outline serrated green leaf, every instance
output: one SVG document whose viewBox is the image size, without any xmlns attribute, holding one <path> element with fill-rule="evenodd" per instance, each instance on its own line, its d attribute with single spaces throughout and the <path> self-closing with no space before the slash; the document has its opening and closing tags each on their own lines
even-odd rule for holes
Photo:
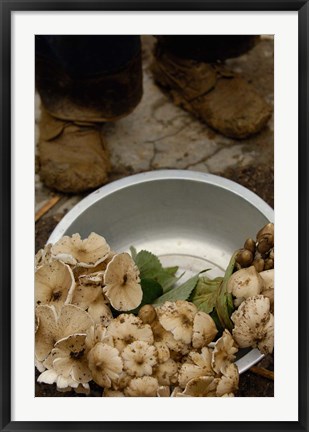
<svg viewBox="0 0 309 432">
<path fill-rule="evenodd" d="M 143 278 L 145 279 L 141 279 L 140 283 L 142 288 L 143 294 L 142 300 L 140 305 L 136 308 L 135 309 L 128 312 L 129 313 L 137 314 L 139 312 L 140 308 L 146 304 L 151 304 L 159 297 L 163 294 L 163 290 L 160 284 L 154 280 L 153 279 L 149 279 Z"/>
<path fill-rule="evenodd" d="M 135 261 L 137 253 L 136 248 L 132 246 L 130 248 L 131 255 L 133 260 Z"/>
<path fill-rule="evenodd" d="M 227 283 L 234 270 L 236 256 L 238 252 L 235 252 L 232 256 L 229 263 L 219 290 L 216 302 L 216 310 L 220 321 L 223 328 L 227 328 L 230 332 L 233 328 L 233 324 L 230 318 L 231 313 L 230 310 L 232 306 L 232 299 L 231 295 L 227 291 Z"/>
<path fill-rule="evenodd" d="M 171 275 L 171 276 L 175 276 L 175 275 L 179 268 L 178 266 L 175 266 L 171 267 L 166 267 L 162 269 Z"/>
<path fill-rule="evenodd" d="M 215 306 L 218 292 L 221 283 L 223 279 L 222 277 L 218 277 L 213 280 L 206 277 L 200 277 L 196 287 L 192 293 L 191 297 L 191 301 L 196 305 L 198 309 L 206 313 L 210 314 L 213 310 Z"/>
<path fill-rule="evenodd" d="M 154 279 L 163 269 L 162 265 L 158 257 L 153 254 L 152 253 L 145 250 L 141 250 L 135 257 L 134 260 L 140 272 L 140 278 L 143 279 Z"/>
<path fill-rule="evenodd" d="M 164 269 L 155 277 L 155 279 L 158 283 L 159 282 L 163 289 L 163 291 L 164 293 L 170 290 L 177 281 L 182 277 L 184 273 L 183 273 L 178 277 L 175 276 L 170 273 Z"/>
<path fill-rule="evenodd" d="M 162 296 L 155 300 L 154 305 L 157 306 L 161 305 L 167 301 L 187 300 L 189 297 L 194 288 L 195 288 L 199 278 L 199 273 L 191 278 L 183 284 L 177 287 L 176 287 L 162 295 Z"/>
</svg>

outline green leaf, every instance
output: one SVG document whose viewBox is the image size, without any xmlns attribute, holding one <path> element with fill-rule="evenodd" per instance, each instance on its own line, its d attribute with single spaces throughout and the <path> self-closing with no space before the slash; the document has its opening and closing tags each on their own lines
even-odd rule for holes
<svg viewBox="0 0 309 432">
<path fill-rule="evenodd" d="M 140 272 L 140 278 L 143 279 L 154 279 L 163 269 L 162 265 L 160 261 L 157 256 L 156 256 L 150 252 L 143 250 L 142 250 L 135 256 L 134 260 Z"/>
<path fill-rule="evenodd" d="M 131 253 L 134 260 L 139 269 L 141 279 L 152 279 L 158 282 L 162 287 L 164 293 L 171 289 L 174 284 L 179 280 L 182 275 L 180 277 L 176 277 L 175 274 L 179 268 L 177 266 L 173 267 L 163 268 L 163 267 L 158 257 L 153 254 L 149 251 L 143 250 L 136 254 L 136 248 L 130 247 Z"/>
<path fill-rule="evenodd" d="M 175 267 L 164 267 L 166 268 L 162 269 L 172 276 L 176 276 L 175 275 L 179 268 L 178 266 L 173 266 Z"/>
<path fill-rule="evenodd" d="M 222 277 L 218 277 L 212 280 L 206 277 L 200 277 L 196 287 L 191 296 L 191 301 L 196 305 L 198 309 L 206 313 L 210 314 L 213 310 L 216 304 L 216 301 L 220 285 L 223 279 Z"/>
<path fill-rule="evenodd" d="M 136 308 L 135 309 L 128 312 L 129 313 L 137 314 L 139 312 L 140 308 L 146 304 L 152 304 L 154 300 L 161 296 L 163 294 L 163 290 L 160 284 L 154 280 L 145 278 L 140 281 L 143 293 L 141 304 Z"/>
<path fill-rule="evenodd" d="M 135 261 L 137 253 L 136 248 L 132 246 L 130 248 L 131 255 L 133 260 Z"/>
<path fill-rule="evenodd" d="M 170 290 L 177 281 L 182 277 L 184 273 L 183 273 L 178 277 L 177 277 L 173 275 L 165 269 L 163 269 L 155 278 L 156 281 L 162 286 L 163 290 L 164 293 Z"/>
<path fill-rule="evenodd" d="M 233 272 L 235 265 L 235 259 L 238 252 L 237 250 L 232 256 L 229 263 L 219 290 L 216 302 L 216 310 L 220 321 L 223 328 L 227 328 L 230 332 L 233 328 L 233 324 L 230 318 L 231 312 L 232 307 L 233 309 L 232 303 L 233 304 L 231 295 L 227 291 L 227 283 L 229 279 Z"/>
<path fill-rule="evenodd" d="M 154 305 L 157 306 L 161 305 L 165 302 L 168 301 L 187 300 L 195 287 L 199 279 L 199 274 L 198 274 L 191 278 L 183 284 L 163 294 L 162 296 L 155 300 Z"/>
</svg>

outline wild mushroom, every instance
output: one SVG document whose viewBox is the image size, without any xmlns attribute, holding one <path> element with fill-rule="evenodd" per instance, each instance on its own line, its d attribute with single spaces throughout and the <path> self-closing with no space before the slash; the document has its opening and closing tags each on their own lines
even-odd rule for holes
<svg viewBox="0 0 309 432">
<path fill-rule="evenodd" d="M 271 270 L 266 270 L 260 273 L 260 275 L 262 278 L 264 282 L 264 287 L 261 293 L 264 296 L 269 298 L 270 302 L 271 311 L 273 314 L 274 308 L 274 269 L 269 269 Z"/>
<path fill-rule="evenodd" d="M 168 386 L 161 386 L 159 387 L 158 388 L 157 393 L 157 397 L 170 397 L 170 387 Z"/>
<path fill-rule="evenodd" d="M 76 286 L 74 292 L 72 300 L 72 304 L 76 305 L 87 311 L 93 319 L 95 323 L 101 323 L 107 326 L 111 322 L 112 318 L 112 313 L 108 305 L 108 301 L 105 297 L 103 293 L 102 288 L 100 285 L 81 284 Z"/>
<path fill-rule="evenodd" d="M 139 306 L 142 300 L 143 292 L 140 283 L 139 271 L 132 258 L 128 253 L 120 253 L 122 254 L 115 255 L 107 266 L 104 277 L 104 284 L 105 282 L 104 292 L 113 307 L 119 311 L 129 311 L 134 309 Z"/>
<path fill-rule="evenodd" d="M 102 296 L 102 289 L 100 286 L 92 285 L 81 285 L 81 284 L 76 286 L 73 295 L 72 300 L 72 304 L 74 304 L 79 307 L 85 310 L 87 310 L 92 303 L 96 301 L 96 299 L 100 296 Z"/>
<path fill-rule="evenodd" d="M 35 355 L 40 362 L 44 361 L 50 353 L 53 348 L 55 343 L 61 339 L 74 334 L 86 332 L 89 327 L 94 324 L 93 321 L 88 313 L 74 305 L 64 305 L 61 310 L 59 317 L 54 306 L 43 305 L 41 306 L 37 306 L 36 313 L 39 324 L 38 329 L 35 335 Z"/>
<path fill-rule="evenodd" d="M 260 273 L 260 275 L 262 278 L 264 282 L 263 292 L 265 290 L 273 290 L 274 288 L 274 269 L 269 269 L 271 270 L 266 270 Z"/>
<path fill-rule="evenodd" d="M 186 344 L 190 344 L 192 339 L 193 327 L 193 323 L 194 317 L 197 312 L 196 306 L 192 303 L 186 301 L 180 300 L 175 301 L 177 302 L 171 302 L 167 301 L 161 306 L 156 309 L 159 321 L 162 326 L 166 331 L 170 331 L 173 335 L 176 341 L 180 341 Z"/>
<path fill-rule="evenodd" d="M 154 342 L 152 330 L 148 324 L 144 324 L 140 319 L 132 314 L 121 314 L 110 323 L 107 328 L 107 335 L 112 336 L 114 341 L 115 346 L 121 353 L 125 347 L 135 341 L 142 341 L 151 344 Z"/>
<path fill-rule="evenodd" d="M 192 346 L 197 349 L 205 346 L 212 342 L 218 332 L 214 321 L 208 313 L 207 315 L 204 311 L 200 311 L 196 313 L 194 318 L 193 325 Z"/>
<path fill-rule="evenodd" d="M 170 351 L 166 343 L 161 341 L 157 341 L 153 343 L 156 348 L 158 361 L 158 363 L 163 363 L 167 361 L 170 357 Z"/>
<path fill-rule="evenodd" d="M 212 354 L 212 367 L 216 373 L 220 373 L 224 369 L 232 362 L 234 361 L 236 357 L 235 355 L 238 350 L 236 346 L 233 338 L 229 331 L 225 329 L 221 337 L 216 341 Z"/>
<path fill-rule="evenodd" d="M 130 382 L 126 389 L 125 388 L 124 392 L 126 396 L 141 397 L 154 397 L 158 394 L 157 393 L 159 387 L 158 382 L 155 378 L 149 376 L 145 376 L 141 378 L 133 378 Z"/>
<path fill-rule="evenodd" d="M 124 370 L 130 375 L 134 377 L 140 377 L 148 375 L 152 375 L 153 366 L 157 364 L 157 359 L 156 348 L 152 345 L 150 345 L 146 342 L 142 341 L 135 341 L 130 344 L 122 351 L 121 355 L 123 360 L 124 366 Z"/>
<path fill-rule="evenodd" d="M 155 341 L 156 342 L 160 342 L 166 345 L 170 351 L 170 356 L 173 353 L 184 355 L 190 351 L 191 345 L 185 343 L 181 340 L 176 340 L 171 332 L 164 329 L 158 320 L 151 325 Z"/>
<path fill-rule="evenodd" d="M 48 264 L 41 265 L 35 273 L 35 297 L 36 305 L 42 305 L 46 304 L 55 306 L 56 310 L 59 311 L 63 304 L 71 302 L 75 286 L 74 276 L 69 266 L 57 261 L 53 261 Z"/>
<path fill-rule="evenodd" d="M 79 383 L 74 380 L 70 377 L 62 377 L 64 376 L 58 374 L 55 370 L 51 368 L 46 370 L 38 376 L 37 382 L 42 383 L 49 384 L 53 384 L 55 383 L 57 387 L 57 391 L 64 392 L 69 391 L 73 389 L 76 390 L 80 385 L 84 388 L 84 392 L 88 392 L 90 390 L 89 385 L 88 383 Z"/>
<path fill-rule="evenodd" d="M 89 314 L 93 319 L 95 323 L 101 323 L 106 326 L 112 321 L 113 317 L 110 307 L 105 303 L 104 298 L 101 291 L 101 294 L 89 305 L 88 310 L 87 310 Z"/>
<path fill-rule="evenodd" d="M 123 392 L 115 390 L 110 390 L 112 389 L 105 388 L 103 392 L 102 397 L 123 397 L 125 396 Z"/>
<path fill-rule="evenodd" d="M 240 348 L 251 347 L 256 347 L 264 354 L 272 353 L 274 341 L 274 318 L 270 311 L 270 301 L 267 297 L 260 295 L 257 296 L 251 297 L 244 301 L 236 311 L 232 314 L 231 318 L 234 323 L 233 336 L 236 342 Z"/>
<path fill-rule="evenodd" d="M 121 391 L 123 392 L 125 388 L 127 388 L 129 384 L 132 379 L 132 375 L 131 377 L 127 372 L 123 371 L 119 376 L 117 379 L 112 382 L 112 389 L 116 391 Z"/>
<path fill-rule="evenodd" d="M 85 342 L 86 334 L 75 334 L 57 341 L 52 351 L 52 358 L 53 368 L 57 373 L 65 378 L 71 377 L 73 380 L 79 383 L 88 383 L 92 378 L 92 376 L 88 366 L 87 353 Z"/>
<path fill-rule="evenodd" d="M 95 285 L 103 287 L 104 283 L 104 271 L 97 271 L 97 272 L 85 274 L 80 274 L 82 275 L 78 276 L 79 283 L 82 285 L 88 285 L 95 286 Z"/>
<path fill-rule="evenodd" d="M 174 360 L 170 359 L 169 358 L 166 362 L 162 363 L 156 365 L 154 369 L 154 377 L 157 378 L 159 385 L 164 386 L 168 386 L 174 384 L 176 384 L 178 379 L 178 365 Z"/>
<path fill-rule="evenodd" d="M 102 387 L 110 388 L 113 381 L 117 380 L 122 371 L 123 367 L 123 363 L 121 358 L 117 349 L 110 346 L 99 341 L 90 351 L 88 355 L 89 368 L 92 374 L 92 377 L 95 382 Z"/>
<path fill-rule="evenodd" d="M 103 324 L 99 323 L 101 324 L 96 324 L 89 327 L 86 332 L 86 337 L 85 342 L 88 350 L 90 350 L 99 342 L 103 342 L 101 343 L 107 344 L 113 347 L 114 346 L 112 337 L 107 335 L 107 330 L 106 328 Z"/>
<path fill-rule="evenodd" d="M 230 394 L 234 394 L 237 391 L 239 382 L 239 373 L 236 364 L 232 363 L 230 363 L 225 367 L 221 369 L 222 375 L 218 382 L 218 384 L 216 390 L 216 395 L 219 397 Z"/>
<path fill-rule="evenodd" d="M 185 390 L 181 393 L 177 393 L 175 397 L 216 397 L 216 391 L 218 383 L 218 378 L 214 378 L 213 376 L 201 376 L 196 378 L 191 379 L 186 385 Z"/>
<path fill-rule="evenodd" d="M 212 352 L 209 348 L 205 347 L 201 349 L 201 353 L 194 352 L 190 352 L 188 356 L 188 361 L 182 364 L 180 368 L 178 377 L 179 385 L 183 388 L 185 388 L 187 384 L 191 379 L 200 377 L 201 376 L 213 376 L 214 374 L 211 363 L 212 359 Z"/>
<path fill-rule="evenodd" d="M 232 274 L 228 281 L 227 286 L 228 292 L 241 301 L 244 299 L 260 294 L 262 292 L 264 285 L 263 279 L 261 277 L 254 266 L 249 266 L 251 267 L 241 269 Z M 239 302 L 235 305 L 239 307 Z"/>
<path fill-rule="evenodd" d="M 166 349 L 174 351 L 178 353 L 187 354 L 190 349 L 189 345 L 179 340 L 176 341 L 173 335 L 170 331 L 166 331 L 162 326 L 159 321 L 156 310 L 152 305 L 144 305 L 140 310 L 138 315 L 142 320 L 145 323 L 149 324 L 151 327 L 155 341 L 158 351 L 158 361 L 161 363 L 161 356 L 166 357 Z M 162 349 L 165 350 L 165 355 L 162 350 Z M 166 359 L 162 361 L 165 361 L 169 358 L 164 358 Z"/>
<path fill-rule="evenodd" d="M 51 250 L 52 244 L 48 243 L 50 244 L 45 245 L 45 247 L 37 252 L 35 256 L 35 270 L 36 270 L 43 265 L 48 264 L 50 263 L 52 259 L 51 256 Z"/>
<path fill-rule="evenodd" d="M 51 251 L 53 258 L 60 260 L 68 264 L 77 266 L 78 267 L 84 267 L 88 268 L 95 267 L 109 256 L 110 248 L 105 239 L 101 236 L 92 232 L 87 239 L 82 240 L 79 234 L 73 234 L 72 237 L 66 236 L 63 237 L 51 247 Z"/>
</svg>

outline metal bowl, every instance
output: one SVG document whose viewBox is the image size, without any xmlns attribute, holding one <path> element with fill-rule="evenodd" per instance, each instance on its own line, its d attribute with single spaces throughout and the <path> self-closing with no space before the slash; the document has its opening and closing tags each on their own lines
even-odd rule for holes
<svg viewBox="0 0 309 432">
<path fill-rule="evenodd" d="M 273 210 L 259 197 L 247 189 L 229 180 L 214 175 L 190 171 L 176 170 L 163 170 L 134 175 L 114 182 L 97 190 L 78 203 L 60 222 L 51 235 L 48 241 L 53 244 L 64 235 L 79 233 L 83 237 L 87 237 L 92 231 L 102 235 L 116 252 L 128 251 L 132 244 L 137 250 L 146 249 L 159 256 L 163 266 L 180 265 L 180 272 L 186 271 L 182 281 L 196 273 L 207 268 L 212 268 L 208 273 L 209 277 L 222 276 L 233 252 L 242 246 L 246 238 L 255 236 L 257 231 L 268 222 L 273 220 Z M 239 351 L 237 362 L 240 374 L 260 360 L 264 356 L 256 349 Z"/>
</svg>

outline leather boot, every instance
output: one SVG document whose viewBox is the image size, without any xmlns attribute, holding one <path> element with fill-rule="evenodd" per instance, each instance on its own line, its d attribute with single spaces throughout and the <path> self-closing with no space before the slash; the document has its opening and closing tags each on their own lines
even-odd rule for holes
<svg viewBox="0 0 309 432">
<path fill-rule="evenodd" d="M 101 124 L 97 123 L 75 122 L 58 119 L 52 116 L 43 108 L 39 125 L 39 153 L 40 175 L 42 181 L 49 187 L 58 191 L 68 193 L 78 193 L 99 187 L 108 181 L 108 173 L 110 168 L 109 159 L 104 143 L 101 131 Z"/>
<path fill-rule="evenodd" d="M 152 70 L 155 81 L 168 93 L 174 102 L 200 119 L 212 128 L 226 136 L 239 139 L 246 138 L 260 131 L 270 119 L 272 112 L 271 108 L 266 102 L 248 82 L 240 76 L 228 70 L 221 63 L 212 63 L 179 57 L 170 51 L 159 41 L 155 48 Z"/>
</svg>

